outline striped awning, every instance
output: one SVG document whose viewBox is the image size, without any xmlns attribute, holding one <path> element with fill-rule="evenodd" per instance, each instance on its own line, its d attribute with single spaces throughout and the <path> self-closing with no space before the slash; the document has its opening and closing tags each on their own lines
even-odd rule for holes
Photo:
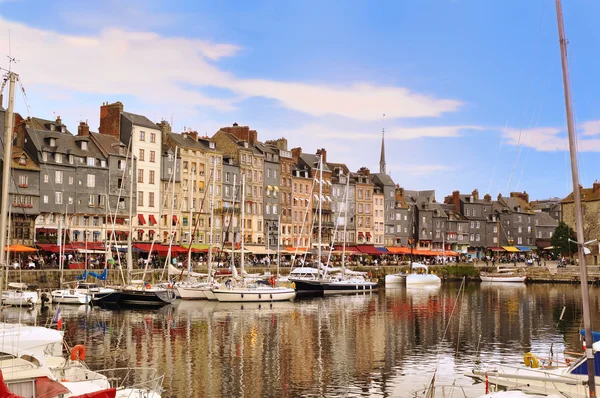
<svg viewBox="0 0 600 398">
<path fill-rule="evenodd" d="M 503 249 L 509 252 L 519 252 L 521 251 L 517 248 L 513 246 L 502 246 Z"/>
</svg>

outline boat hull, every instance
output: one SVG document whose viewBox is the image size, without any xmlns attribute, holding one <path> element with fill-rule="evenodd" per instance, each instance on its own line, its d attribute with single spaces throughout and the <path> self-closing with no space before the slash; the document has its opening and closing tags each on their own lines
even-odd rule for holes
<svg viewBox="0 0 600 398">
<path fill-rule="evenodd" d="M 76 305 L 89 304 L 91 299 L 90 297 L 85 294 L 75 291 L 67 290 L 60 290 L 51 292 L 52 302 L 58 304 Z"/>
<path fill-rule="evenodd" d="M 186 300 L 207 300 L 206 290 L 210 290 L 203 287 L 181 286 L 176 286 L 175 290 L 177 291 L 181 299 Z"/>
<path fill-rule="evenodd" d="M 294 284 L 296 292 L 298 296 L 323 296 L 324 294 L 323 281 L 313 280 L 309 280 L 290 278 L 289 281 Z"/>
<path fill-rule="evenodd" d="M 526 280 L 526 276 L 516 275 L 500 275 L 480 274 L 480 278 L 482 282 L 487 282 L 504 283 L 508 282 L 513 283 L 524 283 Z"/>
<path fill-rule="evenodd" d="M 369 292 L 377 291 L 377 283 L 373 282 L 356 282 L 334 281 L 336 282 L 323 283 L 323 292 L 325 295 L 338 294 L 351 294 Z"/>
<path fill-rule="evenodd" d="M 406 277 L 406 285 L 434 285 L 441 284 L 441 279 L 437 275 L 431 274 L 408 274 Z"/>
<path fill-rule="evenodd" d="M 269 302 L 293 300 L 296 295 L 296 290 L 289 288 L 276 288 L 254 289 L 228 289 L 213 289 L 213 292 L 219 302 Z"/>
<path fill-rule="evenodd" d="M 131 289 L 122 289 L 118 303 L 126 305 L 151 306 L 160 306 L 168 304 L 175 300 L 175 293 L 171 290 L 153 290 Z"/>
<path fill-rule="evenodd" d="M 385 276 L 385 285 L 404 285 L 406 281 L 406 275 L 404 274 L 391 274 Z"/>
<path fill-rule="evenodd" d="M 32 306 L 38 303 L 39 297 L 37 292 L 27 291 L 18 292 L 14 291 L 5 291 L 2 297 L 2 304 L 6 305 L 19 306 Z"/>
<path fill-rule="evenodd" d="M 94 293 L 92 296 L 92 303 L 96 305 L 109 304 L 116 304 L 119 302 L 121 295 L 121 291 L 114 291 L 112 292 L 108 292 Z"/>
</svg>

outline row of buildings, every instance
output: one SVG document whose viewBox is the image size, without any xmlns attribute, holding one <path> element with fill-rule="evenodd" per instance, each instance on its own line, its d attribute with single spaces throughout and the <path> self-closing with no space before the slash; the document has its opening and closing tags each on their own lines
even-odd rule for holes
<svg viewBox="0 0 600 398">
<path fill-rule="evenodd" d="M 87 122 L 80 122 L 76 134 L 70 132 L 58 116 L 55 120 L 15 117 L 11 189 L 11 242 L 30 246 L 39 243 L 56 243 L 60 234 L 68 241 L 88 242 L 125 241 L 130 233 L 135 242 L 169 242 L 200 245 L 236 245 L 243 239 L 246 245 L 257 248 L 314 248 L 318 243 L 380 246 L 466 253 L 475 256 L 509 247 L 533 248 L 547 246 L 561 214 L 561 200 L 530 202 L 527 193 L 514 192 L 494 199 L 488 194 L 454 192 L 442 202 L 436 202 L 435 191 L 416 191 L 402 188 L 386 173 L 385 144 L 382 136 L 379 173 L 373 173 L 365 167 L 353 172 L 344 163 L 332 162 L 324 148 L 308 154 L 300 148 L 289 148 L 285 138 L 260 142 L 257 131 L 236 124 L 221 128 L 210 137 L 200 135 L 195 131 L 173 132 L 166 121 L 155 123 L 144 116 L 126 112 L 121 102 L 101 104 L 99 132 L 91 132 Z"/>
</svg>

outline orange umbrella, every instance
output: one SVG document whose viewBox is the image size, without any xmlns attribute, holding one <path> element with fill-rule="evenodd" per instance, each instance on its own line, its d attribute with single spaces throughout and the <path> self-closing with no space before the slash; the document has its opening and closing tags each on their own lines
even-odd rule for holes
<svg viewBox="0 0 600 398">
<path fill-rule="evenodd" d="M 36 248 L 29 247 L 22 245 L 17 245 L 19 244 L 15 245 L 6 246 L 4 251 L 17 252 L 23 253 L 32 252 L 37 252 Z"/>
</svg>

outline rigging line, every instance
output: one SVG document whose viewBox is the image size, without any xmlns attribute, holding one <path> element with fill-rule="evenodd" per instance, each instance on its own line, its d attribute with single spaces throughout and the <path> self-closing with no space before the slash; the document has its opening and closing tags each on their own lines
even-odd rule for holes
<svg viewBox="0 0 600 398">
<path fill-rule="evenodd" d="M 519 133 L 517 143 L 517 153 L 509 179 L 507 186 L 507 191 L 510 191 L 510 188 L 514 174 L 518 159 L 519 148 L 521 144 L 521 139 L 525 117 L 527 110 L 527 106 L 529 101 L 531 100 L 532 92 L 533 79 L 529 78 L 528 81 L 527 95 L 525 105 L 522 116 L 521 124 L 519 129 Z M 542 7 L 536 38 L 536 42 L 533 55 L 533 61 L 536 58 L 539 47 L 541 33 L 541 29 L 543 22 L 544 12 L 545 14 L 544 2 L 542 2 Z M 534 76 L 535 66 L 535 62 L 532 62 L 530 76 Z"/>
<path fill-rule="evenodd" d="M 507 120 L 502 134 L 501 139 L 496 158 L 490 179 L 490 183 L 488 187 L 488 192 L 491 192 L 491 189 L 495 173 L 500 156 L 502 148 L 506 134 L 506 132 L 508 125 L 508 120 Z"/>
</svg>

